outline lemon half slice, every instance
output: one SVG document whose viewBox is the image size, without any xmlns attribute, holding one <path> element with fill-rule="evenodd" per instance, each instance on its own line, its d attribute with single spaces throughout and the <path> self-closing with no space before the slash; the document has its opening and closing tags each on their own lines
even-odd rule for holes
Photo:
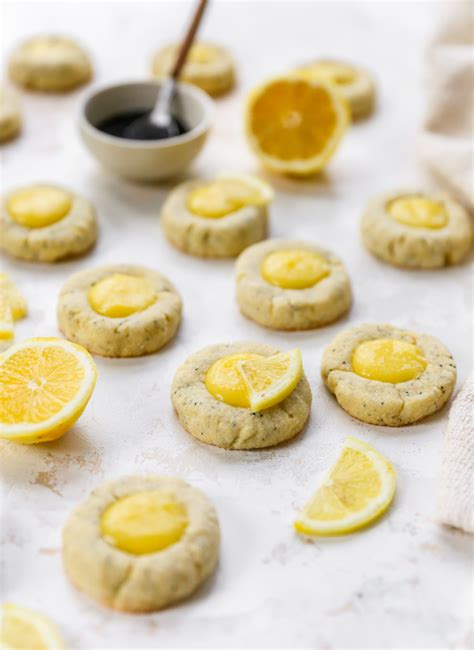
<svg viewBox="0 0 474 650">
<path fill-rule="evenodd" d="M 14 441 L 28 444 L 53 440 L 60 437 L 72 426 L 82 413 L 93 391 L 97 376 L 96 366 L 90 354 L 80 346 L 65 340 L 54 338 L 35 338 L 26 340 L 10 347 L 0 358 L 0 384 L 2 388 L 2 397 L 0 401 L 0 437 Z"/>
<path fill-rule="evenodd" d="M 300 349 L 295 349 L 287 353 L 280 353 L 267 357 L 260 357 L 238 361 L 237 368 L 247 388 L 251 409 L 256 412 L 269 408 L 286 399 L 296 387 L 302 375 L 302 358 Z"/>
<path fill-rule="evenodd" d="M 350 533 L 370 523 L 380 516 L 389 506 L 394 496 L 396 484 L 395 472 L 390 462 L 368 444 L 353 437 L 348 436 L 338 459 L 310 501 L 304 508 L 294 525 L 297 531 L 309 535 L 336 535 Z"/>
<path fill-rule="evenodd" d="M 26 301 L 7 273 L 0 272 L 0 292 L 5 292 L 7 301 L 8 301 L 11 309 L 13 320 L 17 320 L 26 316 L 28 310 Z"/>
<path fill-rule="evenodd" d="M 278 172 L 300 176 L 310 175 L 324 168 L 334 153 L 350 121 L 349 111 L 346 101 L 338 89 L 327 81 L 302 78 L 294 75 L 272 79 L 253 90 L 247 101 L 245 119 L 246 133 L 250 145 L 265 166 Z"/>
<path fill-rule="evenodd" d="M 274 197 L 274 192 L 270 185 L 259 179 L 248 175 L 240 175 L 220 174 L 213 181 L 195 189 L 189 194 L 186 202 L 189 211 L 201 217 L 220 219 L 246 206 L 253 206 L 262 207 L 270 203 Z"/>
<path fill-rule="evenodd" d="M 6 290 L 5 290 L 0 287 L 0 341 L 11 341 L 14 336 L 13 318 L 12 311 Z"/>
<path fill-rule="evenodd" d="M 55 625 L 45 617 L 29 609 L 10 604 L 5 604 L 0 609 L 0 647 L 4 650 L 63 650 L 65 646 Z"/>
<path fill-rule="evenodd" d="M 247 191 L 246 198 L 249 204 L 259 206 L 267 205 L 273 201 L 276 194 L 270 184 L 255 176 L 244 174 L 221 173 L 216 176 L 216 181 L 226 181 L 230 183 L 235 183 L 236 186 L 245 186 L 248 190 L 252 190 L 252 192 Z"/>
</svg>

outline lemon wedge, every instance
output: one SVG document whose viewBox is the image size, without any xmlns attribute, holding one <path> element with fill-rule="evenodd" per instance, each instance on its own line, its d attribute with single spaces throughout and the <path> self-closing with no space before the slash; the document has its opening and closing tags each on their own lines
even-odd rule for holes
<svg viewBox="0 0 474 650">
<path fill-rule="evenodd" d="M 7 292 L 0 287 L 0 341 L 10 341 L 14 338 L 13 316 Z"/>
<path fill-rule="evenodd" d="M 299 348 L 286 353 L 279 353 L 268 357 L 260 356 L 235 362 L 237 369 L 246 387 L 251 409 L 256 412 L 269 408 L 279 403 L 288 397 L 296 387 L 302 375 L 302 357 Z"/>
<path fill-rule="evenodd" d="M 5 292 L 6 298 L 9 303 L 13 320 L 21 319 L 27 315 L 27 305 L 26 301 L 7 273 L 0 272 L 0 292 Z"/>
<path fill-rule="evenodd" d="M 267 205 L 273 201 L 276 194 L 270 184 L 255 176 L 244 174 L 221 173 L 216 176 L 216 180 L 219 181 L 235 184 L 236 189 L 239 186 L 247 188 L 245 195 L 245 198 L 249 205 L 253 205 L 260 206 Z"/>
<path fill-rule="evenodd" d="M 97 373 L 95 364 L 89 353 L 79 345 L 58 338 L 34 338 L 15 344 L 2 354 L 0 361 L 0 384 L 2 388 L 2 398 L 0 402 L 0 437 L 14 441 L 29 444 L 53 440 L 63 435 L 79 418 L 88 402 L 96 383 Z"/>
<path fill-rule="evenodd" d="M 251 92 L 246 105 L 245 120 L 246 134 L 251 147 L 266 167 L 285 174 L 300 176 L 310 175 L 324 168 L 336 150 L 349 124 L 350 118 L 347 102 L 336 87 L 324 80 L 308 79 L 293 75 L 273 79 L 259 86 Z"/>
<path fill-rule="evenodd" d="M 64 650 L 64 644 L 58 631 L 55 625 L 45 617 L 29 609 L 11 604 L 5 604 L 0 609 L 0 647 L 4 650 Z"/>
<path fill-rule="evenodd" d="M 273 200 L 274 192 L 270 185 L 259 179 L 248 175 L 237 175 L 221 174 L 216 177 L 214 181 L 197 188 L 190 193 L 187 199 L 187 208 L 193 213 L 199 216 L 218 219 L 226 216 L 246 206 L 265 206 Z"/>
<path fill-rule="evenodd" d="M 337 461 L 327 474 L 321 485 L 293 525 L 297 531 L 309 535 L 337 535 L 349 533 L 367 525 L 380 516 L 389 506 L 394 496 L 396 484 L 395 472 L 390 462 L 368 444 L 353 437 L 348 437 Z"/>
</svg>

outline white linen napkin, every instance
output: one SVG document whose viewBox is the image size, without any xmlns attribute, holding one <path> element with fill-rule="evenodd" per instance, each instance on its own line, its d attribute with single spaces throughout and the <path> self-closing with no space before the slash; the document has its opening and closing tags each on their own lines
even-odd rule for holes
<svg viewBox="0 0 474 650">
<path fill-rule="evenodd" d="M 447 430 L 444 439 L 441 476 L 438 499 L 437 517 L 440 523 L 459 528 L 467 532 L 474 533 L 474 425 L 473 421 L 474 409 L 474 375 L 471 375 L 458 394 L 452 405 L 450 410 Z"/>
<path fill-rule="evenodd" d="M 419 155 L 424 165 L 433 176 L 435 181 L 460 200 L 470 210 L 474 209 L 474 160 L 473 155 L 474 119 L 473 111 L 474 101 L 474 13 L 471 2 L 454 2 L 447 9 L 440 26 L 428 52 L 426 66 L 427 103 L 425 122 L 418 144 Z"/>
</svg>

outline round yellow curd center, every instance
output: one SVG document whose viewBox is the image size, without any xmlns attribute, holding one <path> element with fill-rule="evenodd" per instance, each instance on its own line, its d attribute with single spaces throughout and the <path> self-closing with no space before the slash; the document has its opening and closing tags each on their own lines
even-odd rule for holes
<svg viewBox="0 0 474 650">
<path fill-rule="evenodd" d="M 155 303 L 158 298 L 157 293 L 151 281 L 144 277 L 135 276 L 119 273 L 114 273 L 94 284 L 88 291 L 88 300 L 93 310 L 102 315 L 112 318 L 118 318 L 125 317 L 144 310 Z"/>
<path fill-rule="evenodd" d="M 100 527 L 101 533 L 107 542 L 123 551 L 136 555 L 158 552 L 179 541 L 183 535 L 189 523 L 186 508 L 174 495 L 160 490 L 150 490 L 136 493 L 119 499 L 107 508 L 101 516 Z"/>
<path fill-rule="evenodd" d="M 378 339 L 361 343 L 354 351 L 352 358 L 352 368 L 355 373 L 367 379 L 396 384 L 412 380 L 420 376 L 428 365 L 419 348 L 412 344 L 404 341 L 392 339 Z"/>
<path fill-rule="evenodd" d="M 62 219 L 70 212 L 72 204 L 72 200 L 69 193 L 61 189 L 48 186 L 37 186 L 35 187 L 22 189 L 10 195 L 6 203 L 6 208 L 9 215 L 14 221 L 27 228 L 39 228 L 48 226 Z"/>
<path fill-rule="evenodd" d="M 248 205 L 260 205 L 262 201 L 261 193 L 257 189 L 249 184 L 236 180 L 217 180 L 198 188 L 191 192 L 187 200 L 187 207 L 189 211 L 199 216 L 209 218 L 221 218 Z"/>
<path fill-rule="evenodd" d="M 430 199 L 417 196 L 408 196 L 406 197 L 401 197 L 389 202 L 387 209 L 391 217 L 398 222 L 412 227 L 436 229 L 442 228 L 448 224 L 448 215 L 442 203 Z"/>
<path fill-rule="evenodd" d="M 266 281 L 275 286 L 286 289 L 303 289 L 311 287 L 321 280 L 329 275 L 330 269 L 326 260 L 321 256 L 313 252 L 299 249 L 291 249 L 276 251 L 268 255 L 264 260 L 261 266 L 261 272 L 262 276 Z"/>
<path fill-rule="evenodd" d="M 338 85 L 347 85 L 353 83 L 355 80 L 357 75 L 355 70 L 349 66 L 343 64 L 330 62 L 319 62 L 300 69 L 296 72 L 306 78 L 311 79 L 320 79 Z"/>
<path fill-rule="evenodd" d="M 215 59 L 216 51 L 214 47 L 204 44 L 198 43 L 193 45 L 190 51 L 189 56 L 191 62 L 202 64 L 206 64 L 211 62 Z"/>
<path fill-rule="evenodd" d="M 66 40 L 53 36 L 41 37 L 32 39 L 24 45 L 24 49 L 30 56 L 40 58 L 44 60 L 49 60 L 53 63 L 57 63 L 57 56 L 74 47 Z"/>
<path fill-rule="evenodd" d="M 245 353 L 231 355 L 225 356 L 215 362 L 209 369 L 207 373 L 205 382 L 207 390 L 214 398 L 224 402 L 229 405 L 238 407 L 249 408 L 250 404 L 247 388 L 238 370 L 236 365 L 238 361 L 260 358 L 261 355 Z"/>
</svg>

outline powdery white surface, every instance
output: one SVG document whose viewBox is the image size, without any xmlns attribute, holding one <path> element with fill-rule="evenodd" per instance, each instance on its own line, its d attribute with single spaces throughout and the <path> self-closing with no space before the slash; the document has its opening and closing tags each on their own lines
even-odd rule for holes
<svg viewBox="0 0 474 650">
<path fill-rule="evenodd" d="M 442 436 L 448 409 L 412 427 L 393 429 L 365 425 L 348 417 L 324 388 L 318 374 L 323 348 L 340 329 L 360 322 L 381 321 L 436 335 L 450 348 L 459 366 L 459 385 L 468 374 L 470 277 L 467 265 L 437 272 L 400 271 L 375 260 L 361 247 L 357 225 L 367 197 L 394 187 L 425 184 L 415 159 L 415 140 L 422 113 L 422 52 L 439 12 L 439 5 L 388 3 L 218 3 L 209 12 L 202 34 L 231 47 L 238 65 L 239 89 L 217 103 L 217 123 L 193 173 L 208 174 L 225 170 L 260 172 L 242 137 L 242 100 L 254 83 L 316 55 L 340 55 L 367 65 L 377 75 L 380 100 L 376 116 L 350 130 L 327 173 L 319 179 L 300 182 L 270 177 L 278 194 L 272 208 L 271 235 L 309 239 L 335 250 L 346 262 L 354 283 L 355 304 L 348 318 L 315 332 L 289 334 L 266 331 L 241 317 L 234 302 L 233 261 L 204 261 L 183 255 L 169 247 L 159 230 L 158 212 L 169 187 L 131 185 L 102 172 L 84 149 L 77 135 L 76 111 L 90 87 L 62 97 L 22 93 L 25 127 L 22 138 L 2 148 L 3 188 L 39 181 L 59 182 L 85 194 L 97 204 L 101 235 L 95 251 L 81 260 L 50 266 L 0 260 L 28 298 L 31 315 L 16 326 L 17 338 L 58 334 L 54 310 L 59 289 L 71 273 L 90 266 L 120 262 L 145 264 L 164 272 L 176 285 L 184 300 L 184 320 L 177 339 L 159 354 L 135 360 L 96 360 L 101 375 L 89 406 L 77 425 L 61 441 L 34 447 L 1 444 L 2 502 L 1 550 L 3 599 L 42 610 L 58 622 L 70 648 L 256 647 L 261 648 L 447 648 L 461 637 L 471 607 L 471 538 L 439 527 L 433 518 Z M 71 508 L 104 479 L 137 472 L 181 476 L 207 493 L 217 507 L 222 527 L 222 556 L 217 574 L 190 601 L 163 612 L 144 617 L 108 612 L 74 590 L 63 573 L 60 552 L 60 530 Z M 208 344 L 245 339 L 266 342 L 284 349 L 300 346 L 315 398 L 311 418 L 305 433 L 287 445 L 265 451 L 229 452 L 201 444 L 182 430 L 171 408 L 169 389 L 175 368 L 191 353 Z M 145 75 L 154 49 L 178 35 L 187 4 L 69 4 L 7 4 L 3 18 L 4 52 L 18 39 L 38 31 L 66 32 L 78 37 L 92 53 L 97 73 L 93 85 Z M 368 441 L 395 463 L 399 489 L 393 506 L 384 519 L 363 533 L 305 543 L 292 531 L 292 521 L 349 433 Z"/>
</svg>

